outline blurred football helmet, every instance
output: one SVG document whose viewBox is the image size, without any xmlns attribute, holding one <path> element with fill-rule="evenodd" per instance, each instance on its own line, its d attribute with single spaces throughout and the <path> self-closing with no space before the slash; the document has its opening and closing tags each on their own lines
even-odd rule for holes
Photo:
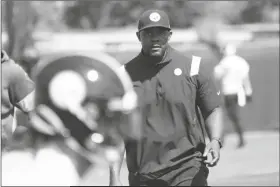
<svg viewBox="0 0 280 187">
<path fill-rule="evenodd" d="M 53 128 L 57 134 L 63 135 L 66 139 L 71 138 L 80 146 L 84 149 L 91 152 L 97 152 L 102 149 L 114 148 L 119 145 L 122 139 L 128 138 L 137 139 L 141 137 L 141 131 L 139 114 L 137 108 L 137 96 L 133 89 L 133 85 L 129 76 L 116 60 L 102 53 L 95 53 L 91 55 L 83 53 L 72 53 L 70 54 L 64 54 L 49 58 L 43 59 L 34 70 L 33 75 L 36 86 L 35 95 L 35 103 L 36 107 L 46 106 L 56 114 L 61 123 L 55 123 L 45 126 L 41 124 L 33 124 L 36 130 L 45 134 L 50 134 L 48 129 Z"/>
</svg>

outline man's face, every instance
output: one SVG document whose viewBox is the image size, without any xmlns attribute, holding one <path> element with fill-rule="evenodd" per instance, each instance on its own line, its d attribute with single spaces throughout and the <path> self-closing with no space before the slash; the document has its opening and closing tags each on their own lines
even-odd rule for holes
<svg viewBox="0 0 280 187">
<path fill-rule="evenodd" d="M 153 28 L 148 28 L 143 30 L 139 32 L 137 32 L 137 36 L 140 42 L 141 42 L 142 48 L 144 53 L 150 56 L 157 57 L 162 57 L 164 54 L 166 50 L 168 42 L 172 34 L 169 29 L 164 28 L 160 27 L 151 27 Z"/>
</svg>

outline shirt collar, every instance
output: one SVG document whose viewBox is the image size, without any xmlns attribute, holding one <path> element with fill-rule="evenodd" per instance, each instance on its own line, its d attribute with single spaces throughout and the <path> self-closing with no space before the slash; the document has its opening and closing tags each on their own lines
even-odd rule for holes
<svg viewBox="0 0 280 187">
<path fill-rule="evenodd" d="M 152 58 L 148 56 L 144 55 L 142 49 L 139 55 L 140 58 L 144 65 L 145 64 L 151 66 L 163 64 L 170 62 L 172 60 L 171 56 L 171 52 L 172 48 L 168 45 L 164 56 L 162 60 L 160 62 L 156 63 L 152 62 Z"/>
</svg>

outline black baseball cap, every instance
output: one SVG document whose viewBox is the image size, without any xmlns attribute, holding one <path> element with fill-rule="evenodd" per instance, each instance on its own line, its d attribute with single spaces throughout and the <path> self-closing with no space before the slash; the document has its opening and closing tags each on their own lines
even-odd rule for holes
<svg viewBox="0 0 280 187">
<path fill-rule="evenodd" d="M 143 29 L 154 27 L 161 27 L 169 29 L 171 29 L 170 24 L 169 18 L 167 14 L 163 11 L 154 9 L 155 10 L 148 10 L 143 13 L 140 17 L 139 21 L 138 22 L 138 31 L 145 30 Z"/>
</svg>

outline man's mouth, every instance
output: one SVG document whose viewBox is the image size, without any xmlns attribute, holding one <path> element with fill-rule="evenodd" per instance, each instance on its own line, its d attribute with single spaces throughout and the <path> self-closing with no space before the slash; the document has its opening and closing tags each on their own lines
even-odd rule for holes
<svg viewBox="0 0 280 187">
<path fill-rule="evenodd" d="M 151 49 L 160 49 L 162 47 L 159 45 L 153 45 L 152 44 Z"/>
</svg>

